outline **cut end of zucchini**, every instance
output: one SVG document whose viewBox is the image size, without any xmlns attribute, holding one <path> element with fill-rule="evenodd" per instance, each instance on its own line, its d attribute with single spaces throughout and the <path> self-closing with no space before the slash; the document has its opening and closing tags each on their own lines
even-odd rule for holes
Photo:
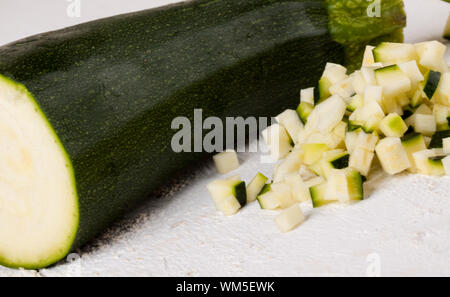
<svg viewBox="0 0 450 297">
<path fill-rule="evenodd" d="M 0 264 L 16 268 L 38 269 L 49 265 L 61 259 L 68 253 L 75 238 L 78 226 L 78 200 L 72 165 L 63 147 L 48 121 L 30 93 L 21 85 L 0 75 L 0 211 Z"/>
</svg>

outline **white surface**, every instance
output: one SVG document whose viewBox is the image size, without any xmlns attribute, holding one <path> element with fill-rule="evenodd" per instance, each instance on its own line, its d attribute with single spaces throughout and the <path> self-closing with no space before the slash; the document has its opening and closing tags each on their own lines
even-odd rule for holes
<svg viewBox="0 0 450 297">
<path fill-rule="evenodd" d="M 381 175 L 368 185 L 368 200 L 350 207 L 332 206 L 314 210 L 309 206 L 302 206 L 308 219 L 301 227 L 290 233 L 281 234 L 274 222 L 276 212 L 261 211 L 256 203 L 247 207 L 237 215 L 229 218 L 217 213 L 206 190 L 206 184 L 217 177 L 212 161 L 209 167 L 199 171 L 186 187 L 169 197 L 148 203 L 119 223 L 88 248 L 89 252 L 82 253 L 81 258 L 70 264 L 65 263 L 37 272 L 0 268 L 0 275 L 55 276 L 75 275 L 92 276 L 267 276 L 340 275 L 365 276 L 380 273 L 384 276 L 450 275 L 450 179 L 407 175 L 391 178 Z M 83 0 L 82 19 L 69 19 L 65 14 L 66 1 L 60 0 L 46 1 L 8 0 L 0 2 L 0 44 L 33 34 L 96 18 L 154 6 L 169 1 L 150 1 Z M 405 0 L 410 23 L 405 35 L 408 43 L 440 38 L 450 9 L 450 5 L 436 0 Z M 272 171 L 271 165 L 259 165 L 260 155 L 242 155 L 243 166 L 236 172 L 249 182 L 258 170 L 269 175 Z"/>
</svg>

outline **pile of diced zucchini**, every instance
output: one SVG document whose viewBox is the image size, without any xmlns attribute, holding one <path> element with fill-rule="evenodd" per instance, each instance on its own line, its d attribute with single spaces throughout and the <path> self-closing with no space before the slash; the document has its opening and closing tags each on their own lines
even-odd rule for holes
<svg viewBox="0 0 450 297">
<path fill-rule="evenodd" d="M 338 64 L 328 63 L 316 87 L 301 90 L 300 103 L 296 110 L 287 110 L 276 117 L 277 123 L 264 130 L 262 134 L 274 160 L 278 161 L 272 180 L 258 173 L 245 190 L 245 184 L 237 177 L 213 182 L 208 187 L 218 209 L 227 215 L 235 214 L 245 204 L 257 200 L 262 209 L 284 210 L 276 220 L 282 232 L 290 231 L 305 220 L 299 204 L 310 201 L 315 208 L 332 203 L 349 203 L 364 200 L 363 183 L 371 177 L 374 162 L 378 162 L 387 174 L 394 175 L 405 171 L 436 176 L 450 175 L 450 71 L 445 59 L 446 46 L 436 41 L 415 44 L 383 43 L 376 47 L 367 47 L 361 69 L 349 75 L 346 68 Z"/>
</svg>

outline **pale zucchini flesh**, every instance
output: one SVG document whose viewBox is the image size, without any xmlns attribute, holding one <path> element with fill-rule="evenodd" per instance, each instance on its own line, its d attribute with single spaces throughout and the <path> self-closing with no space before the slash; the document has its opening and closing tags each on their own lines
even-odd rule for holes
<svg viewBox="0 0 450 297">
<path fill-rule="evenodd" d="M 79 221 L 77 192 L 73 170 L 71 162 L 66 152 L 45 116 L 35 101 L 31 93 L 27 91 L 25 87 L 0 75 L 0 153 L 2 161 L 0 165 L 0 227 L 0 264 L 11 267 L 36 268 L 45 267 L 63 258 L 69 251 L 75 238 Z"/>
</svg>

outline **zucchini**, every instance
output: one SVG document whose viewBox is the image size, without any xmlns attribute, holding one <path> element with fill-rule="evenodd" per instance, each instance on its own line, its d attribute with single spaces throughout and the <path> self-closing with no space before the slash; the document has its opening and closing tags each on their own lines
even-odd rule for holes
<svg viewBox="0 0 450 297">
<path fill-rule="evenodd" d="M 315 208 L 321 207 L 331 203 L 338 202 L 334 200 L 327 200 L 326 198 L 327 184 L 326 182 L 318 185 L 313 186 L 310 188 L 310 192 L 312 200 L 313 206 Z"/>
<path fill-rule="evenodd" d="M 398 65 L 393 65 L 375 70 L 375 74 L 378 85 L 383 87 L 383 93 L 386 99 L 388 100 L 395 97 L 407 92 L 411 90 L 411 81 L 407 75 L 403 73 L 403 72 Z"/>
<path fill-rule="evenodd" d="M 304 222 L 306 218 L 305 217 L 299 205 L 297 203 L 289 208 L 288 208 L 283 211 L 276 217 L 275 221 L 281 232 L 285 233 L 290 231 L 294 229 L 299 225 Z"/>
<path fill-rule="evenodd" d="M 214 156 L 212 156 L 218 173 L 222 174 L 226 174 L 232 171 L 237 169 L 240 165 L 238 157 L 235 151 L 233 150 L 227 150 Z"/>
<path fill-rule="evenodd" d="M 408 62 L 417 59 L 417 55 L 416 50 L 414 45 L 410 44 L 396 43 L 384 42 L 379 45 L 373 49 L 373 53 L 375 62 L 380 62 L 388 64 L 398 64 Z"/>
<path fill-rule="evenodd" d="M 222 210 L 219 206 L 223 200 L 229 197 L 234 197 L 234 199 L 238 201 L 241 207 L 245 206 L 247 202 L 247 193 L 245 185 L 245 182 L 241 181 L 240 178 L 231 178 L 224 180 L 217 180 L 210 183 L 207 187 L 212 197 L 217 209 Z"/>
<path fill-rule="evenodd" d="M 388 137 L 383 139 L 377 144 L 376 149 L 376 154 L 382 166 L 386 173 L 393 175 L 397 174 L 405 170 L 410 168 L 412 165 L 409 159 L 406 151 L 401 142 L 400 138 L 392 137 Z"/>
<path fill-rule="evenodd" d="M 435 133 L 432 137 L 431 144 L 430 142 L 429 148 L 433 149 L 436 148 L 443 148 L 443 140 L 450 137 L 450 130 L 442 130 L 444 131 L 439 131 Z"/>
<path fill-rule="evenodd" d="M 380 122 L 380 129 L 383 134 L 388 137 L 403 137 L 406 132 L 407 132 L 408 128 L 406 124 L 402 118 L 396 113 L 392 113 L 388 115 Z"/>
<path fill-rule="evenodd" d="M 257 198 L 257 197 L 266 186 L 269 186 L 265 183 L 267 183 L 268 179 L 267 177 L 260 173 L 258 173 L 249 184 L 247 187 L 247 203 L 254 202 Z"/>
<path fill-rule="evenodd" d="M 430 100 L 432 99 L 435 93 L 438 88 L 441 78 L 442 74 L 439 72 L 437 72 L 430 70 L 426 76 L 425 78 L 423 91 Z"/>
<path fill-rule="evenodd" d="M 402 144 L 407 154 L 411 164 L 414 169 L 416 169 L 416 167 L 413 155 L 416 153 L 427 149 L 425 141 L 423 135 L 418 133 L 413 132 L 413 133 L 408 134 L 401 138 Z"/>
<path fill-rule="evenodd" d="M 309 116 L 312 112 L 314 109 L 314 105 L 307 102 L 302 102 L 298 105 L 297 110 L 297 112 L 303 124 L 306 124 Z"/>
<path fill-rule="evenodd" d="M 370 38 L 343 41 L 338 38 L 352 31 L 347 22 L 345 31 L 337 32 L 332 28 L 339 25 L 339 16 L 333 14 L 331 23 L 323 0 L 276 0 L 198 0 L 100 20 L 28 38 L 0 48 L 0 94 L 3 112 L 1 141 L 15 148 L 12 152 L 2 151 L 2 157 L 11 160 L 11 166 L 0 168 L 2 176 L 12 177 L 0 189 L 16 199 L 12 201 L 1 198 L 4 211 L 0 212 L 0 221 L 9 226 L 0 230 L 0 265 L 38 269 L 53 264 L 75 249 L 85 244 L 134 205 L 143 200 L 178 173 L 203 157 L 198 148 L 194 148 L 195 153 L 175 153 L 171 147 L 171 140 L 175 133 L 171 128 L 173 118 L 183 116 L 193 122 L 195 108 L 202 108 L 204 117 L 268 116 L 294 105 L 300 88 L 312 85 L 320 78 L 320 70 L 328 60 L 346 65 L 345 47 L 366 46 Z M 396 5 L 387 5 L 382 18 L 358 23 L 354 30 L 371 29 L 370 39 L 389 34 L 405 25 L 402 1 L 393 1 Z M 373 22 L 389 24 L 375 34 Z M 228 210 L 235 211 L 237 204 L 227 203 Z M 241 183 L 240 191 L 245 194 L 245 186 Z M 17 186 L 28 184 L 26 191 Z M 33 192 L 33 201 L 27 198 Z"/>
</svg>

